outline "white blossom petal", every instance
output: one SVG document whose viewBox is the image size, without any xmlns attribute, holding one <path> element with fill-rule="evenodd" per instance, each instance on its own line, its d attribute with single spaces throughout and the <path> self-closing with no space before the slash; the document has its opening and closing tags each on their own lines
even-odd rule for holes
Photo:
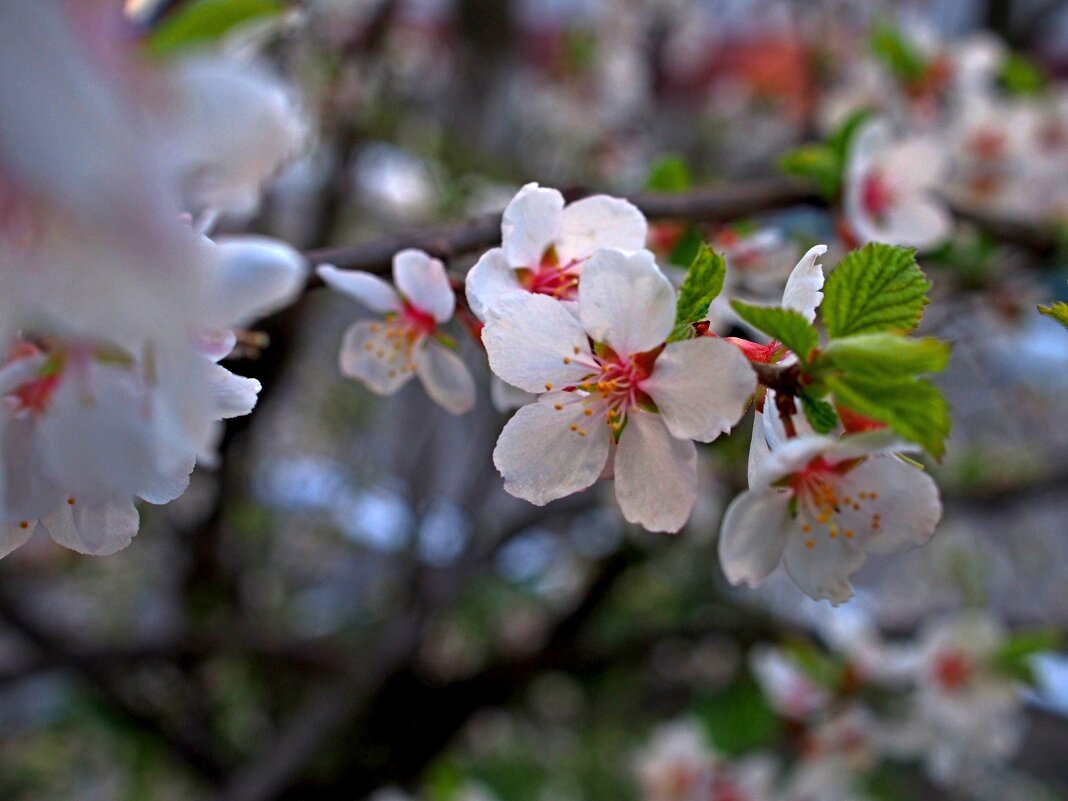
<svg viewBox="0 0 1068 801">
<path fill-rule="evenodd" d="M 859 489 L 877 493 L 877 498 L 864 504 L 864 512 L 868 515 L 880 514 L 880 529 L 865 541 L 865 549 L 870 553 L 884 555 L 923 544 L 933 535 L 942 514 L 942 508 L 936 484 L 926 472 L 891 455 L 869 457 L 845 476 L 845 482 L 855 498 Z"/>
<path fill-rule="evenodd" d="M 557 190 L 539 187 L 535 182 L 524 186 L 506 207 L 502 221 L 502 245 L 508 261 L 513 267 L 533 267 L 539 265 L 545 252 L 559 238 L 564 198 Z"/>
<path fill-rule="evenodd" d="M 408 249 L 397 253 L 393 260 L 393 278 L 399 292 L 418 309 L 431 315 L 439 323 L 445 323 L 452 317 L 455 307 L 455 296 L 443 263 L 420 250 Z"/>
<path fill-rule="evenodd" d="M 758 587 L 778 566 L 782 558 L 786 538 L 785 525 L 788 515 L 789 493 L 772 490 L 742 492 L 732 501 L 725 512 L 718 544 L 721 567 L 731 584 Z"/>
<path fill-rule="evenodd" d="M 363 271 L 342 270 L 332 265 L 321 265 L 317 270 L 318 276 L 331 288 L 355 299 L 369 309 L 382 314 L 401 311 L 402 306 L 400 298 L 393 286 L 381 278 Z"/>
<path fill-rule="evenodd" d="M 696 501 L 697 487 L 697 463 L 696 448 L 690 440 L 673 438 L 658 414 L 637 409 L 630 412 L 616 451 L 614 464 L 617 499 L 625 519 L 650 531 L 678 532 L 690 517 Z"/>
<path fill-rule="evenodd" d="M 427 341 L 424 346 L 416 349 L 414 356 L 416 371 L 427 393 L 434 401 L 453 414 L 459 415 L 468 411 L 475 405 L 476 393 L 474 379 L 463 361 L 457 354 L 434 341 Z"/>
<path fill-rule="evenodd" d="M 913 247 L 922 251 L 937 247 L 949 238 L 953 230 L 953 218 L 945 204 L 933 199 L 922 197 L 918 197 L 906 203 L 895 204 L 888 213 L 885 225 L 879 228 L 874 240 L 907 247 Z"/>
<path fill-rule="evenodd" d="M 519 284 L 515 271 L 509 264 L 502 248 L 494 248 L 484 253 L 468 273 L 465 279 L 465 293 L 472 312 L 481 320 L 486 321 L 487 311 L 497 305 L 502 298 L 514 295 L 525 291 Z"/>
<path fill-rule="evenodd" d="M 132 503 L 95 506 L 76 503 L 72 505 L 64 503 L 56 512 L 41 519 L 40 523 L 49 533 L 55 542 L 79 553 L 100 556 L 110 555 L 127 547 L 137 533 L 139 522 L 138 512 Z"/>
<path fill-rule="evenodd" d="M 653 398 L 663 417 L 663 421 L 674 437 L 710 442 L 729 430 L 743 415 L 757 385 L 756 377 L 746 358 L 736 347 L 725 341 L 708 337 L 702 337 L 669 344 L 656 360 L 651 376 L 642 383 L 641 388 Z"/>
<path fill-rule="evenodd" d="M 217 256 L 217 266 L 212 277 L 212 296 L 213 307 L 207 325 L 229 328 L 244 325 L 282 308 L 292 301 L 303 288 L 307 273 L 307 263 L 303 256 L 292 247 L 278 240 L 255 236 L 221 238 L 214 246 Z"/>
<path fill-rule="evenodd" d="M 621 356 L 645 352 L 663 343 L 673 328 L 675 316 L 675 293 L 670 283 L 657 266 L 651 253 L 644 251 L 628 254 L 618 250 L 599 250 L 584 264 L 579 289 L 579 312 L 583 327 L 595 341 L 607 343 Z"/>
<path fill-rule="evenodd" d="M 822 289 L 824 284 L 822 265 L 818 263 L 818 259 L 827 252 L 827 245 L 816 245 L 809 250 L 797 264 L 789 277 L 784 291 L 782 303 L 783 307 L 795 310 L 802 314 L 809 323 L 814 321 L 816 311 L 823 299 Z"/>
<path fill-rule="evenodd" d="M 765 432 L 765 412 L 754 411 L 754 417 L 751 438 L 747 469 L 748 485 L 751 490 L 757 486 L 755 482 L 759 469 L 771 451 Z M 767 410 L 767 400 L 765 400 L 765 410 Z"/>
<path fill-rule="evenodd" d="M 562 210 L 560 238 L 557 249 L 560 261 L 565 263 L 586 258 L 599 248 L 616 248 L 627 251 L 641 250 L 645 247 L 648 225 L 642 212 L 628 201 L 603 195 L 595 195 L 572 203 Z"/>
<path fill-rule="evenodd" d="M 385 324 L 371 321 L 361 321 L 351 325 L 344 333 L 339 358 L 339 366 L 343 375 L 360 380 L 372 391 L 381 395 L 393 394 L 415 375 L 414 350 L 404 338 L 388 336 Z"/>
<path fill-rule="evenodd" d="M 831 537 L 825 532 L 804 532 L 801 528 L 801 516 L 788 520 L 785 526 L 785 537 L 786 541 L 783 557 L 785 569 L 798 587 L 807 595 L 815 600 L 828 599 L 834 606 L 843 603 L 853 596 L 853 591 L 849 579 L 862 566 L 866 559 L 864 552 L 858 543 L 843 536 Z"/>
<path fill-rule="evenodd" d="M 183 494 L 189 486 L 190 477 L 196 463 L 196 454 L 190 452 L 176 468 L 166 471 L 156 471 L 152 474 L 146 476 L 137 491 L 137 496 L 151 504 L 160 505 L 171 502 Z"/>
<path fill-rule="evenodd" d="M 493 453 L 494 464 L 505 479 L 504 488 L 511 494 L 538 506 L 585 489 L 594 483 L 602 472 L 609 452 L 610 430 L 603 420 L 587 417 L 584 413 L 584 404 L 571 393 L 551 393 L 534 403 L 520 409 L 503 428 Z"/>
<path fill-rule="evenodd" d="M 586 333 L 578 321 L 565 305 L 544 295 L 525 293 L 506 301 L 490 315 L 481 335 L 491 370 L 504 381 L 524 391 L 539 393 L 579 382 L 590 373 L 593 360 Z"/>
<path fill-rule="evenodd" d="M 211 364 L 209 372 L 209 386 L 214 410 L 220 419 L 228 419 L 250 414 L 256 404 L 261 385 L 257 380 L 237 375 L 219 365 Z"/>
<path fill-rule="evenodd" d="M 35 520 L 14 523 L 0 524 L 0 558 L 3 558 L 27 542 L 36 531 L 37 524 Z"/>
</svg>

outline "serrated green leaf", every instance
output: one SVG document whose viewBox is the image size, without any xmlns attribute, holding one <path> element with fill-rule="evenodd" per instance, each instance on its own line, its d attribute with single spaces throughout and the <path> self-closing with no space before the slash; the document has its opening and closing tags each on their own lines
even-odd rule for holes
<svg viewBox="0 0 1068 801">
<path fill-rule="evenodd" d="M 1068 328 L 1068 303 L 1062 302 L 1057 302 L 1047 306 L 1038 306 L 1038 311 L 1042 314 L 1050 317 L 1060 323 L 1064 327 Z"/>
<path fill-rule="evenodd" d="M 825 285 L 821 313 L 828 334 L 833 338 L 882 331 L 906 333 L 917 327 L 927 301 L 926 294 L 931 285 L 916 262 L 914 250 L 877 243 L 872 243 L 848 254 L 832 272 Z"/>
<path fill-rule="evenodd" d="M 838 423 L 838 416 L 831 404 L 806 393 L 802 392 L 800 398 L 803 411 L 808 422 L 817 433 L 826 434 L 834 430 Z"/>
<path fill-rule="evenodd" d="M 217 40 L 241 24 L 279 14 L 284 8 L 280 0 L 193 0 L 168 17 L 158 25 L 148 38 L 146 44 L 148 52 L 155 56 L 166 56 L 189 47 L 205 45 Z"/>
<path fill-rule="evenodd" d="M 873 27 L 870 35 L 869 44 L 872 53 L 888 67 L 896 76 L 907 82 L 917 81 L 927 70 L 927 61 L 920 53 L 902 34 L 897 28 L 888 24 L 880 24 Z"/>
<path fill-rule="evenodd" d="M 785 153 L 778 161 L 778 168 L 787 174 L 812 181 L 818 190 L 825 198 L 830 199 L 836 196 L 840 190 L 844 159 L 831 147 L 824 144 L 810 144 L 798 147 Z"/>
<path fill-rule="evenodd" d="M 866 376 L 841 374 L 823 376 L 822 383 L 834 396 L 836 403 L 862 415 L 885 424 L 905 439 L 921 446 L 938 459 L 943 455 L 951 423 L 948 404 L 939 389 L 924 379 L 902 378 L 896 380 L 876 379 Z"/>
<path fill-rule="evenodd" d="M 655 162 L 646 181 L 646 189 L 655 192 L 674 193 L 683 192 L 691 188 L 693 184 L 692 174 L 687 164 L 679 155 L 667 155 Z"/>
<path fill-rule="evenodd" d="M 813 373 L 818 377 L 827 371 L 840 372 L 862 376 L 874 381 L 886 379 L 891 381 L 923 373 L 941 372 L 947 366 L 952 348 L 950 344 L 934 338 L 911 338 L 889 333 L 872 333 L 832 339 L 820 353 L 813 366 Z"/>
<path fill-rule="evenodd" d="M 692 324 L 706 318 L 710 304 L 722 291 L 726 273 L 726 264 L 724 258 L 707 245 L 702 245 L 690 265 L 678 296 L 675 327 L 667 341 L 671 342 L 688 338 L 691 334 Z"/>
<path fill-rule="evenodd" d="M 736 299 L 731 301 L 731 306 L 741 319 L 780 342 L 796 354 L 802 361 L 806 361 L 811 353 L 819 344 L 819 336 L 815 328 L 796 310 L 773 306 L 762 306 L 750 305 Z"/>
</svg>

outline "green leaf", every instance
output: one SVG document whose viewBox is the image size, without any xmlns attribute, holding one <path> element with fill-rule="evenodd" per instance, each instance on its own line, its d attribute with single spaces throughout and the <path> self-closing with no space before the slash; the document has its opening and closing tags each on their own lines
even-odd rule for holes
<svg viewBox="0 0 1068 801">
<path fill-rule="evenodd" d="M 674 193 L 683 192 L 691 188 L 693 184 L 693 178 L 687 163 L 678 155 L 667 155 L 655 162 L 646 181 L 646 189 L 655 192 Z"/>
<path fill-rule="evenodd" d="M 886 65 L 897 76 L 908 83 L 920 79 L 927 70 L 927 61 L 903 35 L 896 27 L 888 24 L 880 24 L 873 27 L 870 36 L 869 43 L 872 53 Z"/>
<path fill-rule="evenodd" d="M 1032 664 L 1032 657 L 1041 653 L 1058 649 L 1064 644 L 1064 636 L 1055 629 L 1034 629 L 1013 633 L 1006 641 L 992 656 L 992 662 L 998 670 L 1028 684 L 1035 684 Z"/>
<path fill-rule="evenodd" d="M 826 434 L 834 430 L 838 423 L 838 416 L 833 406 L 829 403 L 802 391 L 800 398 L 803 411 L 808 422 L 817 433 Z"/>
<path fill-rule="evenodd" d="M 825 372 L 841 372 L 862 376 L 874 381 L 885 379 L 894 380 L 923 373 L 940 372 L 946 368 L 952 348 L 950 344 L 933 338 L 908 338 L 900 335 L 887 333 L 872 333 L 832 339 L 819 355 L 813 366 L 813 373 L 818 377 Z"/>
<path fill-rule="evenodd" d="M 166 56 L 189 47 L 206 45 L 219 39 L 239 25 L 278 14 L 284 10 L 281 0 L 193 0 L 168 17 L 156 27 L 145 43 L 149 53 L 155 56 Z"/>
<path fill-rule="evenodd" d="M 1011 53 L 1005 60 L 998 78 L 1000 85 L 1010 94 L 1026 96 L 1040 94 L 1047 86 L 1047 77 L 1039 66 L 1029 59 L 1018 53 Z"/>
<path fill-rule="evenodd" d="M 1038 306 L 1038 311 L 1042 314 L 1051 317 L 1065 327 L 1068 328 L 1068 303 L 1062 302 L 1057 302 L 1048 306 Z"/>
<path fill-rule="evenodd" d="M 874 379 L 869 376 L 842 374 L 822 376 L 822 383 L 834 396 L 838 404 L 860 414 L 885 424 L 905 439 L 921 446 L 938 459 L 943 455 L 951 424 L 948 404 L 939 389 L 928 381 L 914 378 Z"/>
<path fill-rule="evenodd" d="M 750 679 L 742 679 L 721 694 L 703 699 L 696 704 L 695 711 L 717 752 L 730 756 L 736 756 L 756 747 L 768 746 L 776 742 L 782 732 L 782 723 L 765 698 L 758 685 Z"/>
<path fill-rule="evenodd" d="M 811 144 L 801 146 L 787 152 L 779 159 L 778 166 L 781 171 L 789 175 L 812 181 L 818 190 L 825 198 L 830 199 L 836 196 L 840 190 L 843 167 L 843 160 L 833 147 L 822 144 Z"/>
<path fill-rule="evenodd" d="M 724 258 L 707 245 L 702 245 L 690 265 L 678 296 L 677 302 L 676 325 L 667 341 L 671 342 L 689 338 L 692 333 L 692 325 L 707 316 L 709 305 L 722 291 L 726 273 L 726 264 Z"/>
<path fill-rule="evenodd" d="M 822 319 L 829 335 L 833 338 L 880 331 L 907 333 L 917 326 L 927 303 L 926 293 L 931 286 L 916 262 L 914 250 L 877 243 L 872 243 L 847 255 L 831 274 L 826 283 L 821 308 Z"/>
<path fill-rule="evenodd" d="M 741 319 L 780 342 L 796 354 L 802 361 L 806 361 L 811 353 L 819 345 L 819 336 L 815 328 L 796 310 L 773 306 L 762 306 L 750 305 L 736 299 L 731 301 L 731 306 Z"/>
<path fill-rule="evenodd" d="M 874 113 L 871 108 L 862 108 L 849 115 L 831 134 L 827 140 L 827 144 L 838 156 L 843 167 L 853 138 L 857 131 Z"/>
</svg>

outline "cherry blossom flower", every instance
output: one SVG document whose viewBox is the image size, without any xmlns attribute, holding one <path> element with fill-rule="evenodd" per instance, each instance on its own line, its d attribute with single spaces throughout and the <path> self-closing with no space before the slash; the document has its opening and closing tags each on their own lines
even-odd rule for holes
<svg viewBox="0 0 1068 801">
<path fill-rule="evenodd" d="M 725 513 L 719 545 L 721 563 L 730 583 L 757 586 L 781 564 L 800 589 L 815 600 L 826 599 L 837 605 L 853 596 L 849 578 L 866 562 L 866 553 L 887 554 L 926 542 L 932 535 L 943 511 L 936 486 L 928 474 L 894 456 L 893 452 L 910 449 L 884 430 L 835 439 L 817 436 L 800 436 L 771 451 L 753 472 L 749 490 L 736 497 Z"/>
<path fill-rule="evenodd" d="M 455 307 L 455 297 L 442 262 L 419 250 L 405 250 L 396 254 L 393 261 L 393 277 L 397 288 L 367 272 L 342 270 L 329 265 L 320 266 L 318 273 L 329 286 L 354 298 L 370 309 L 385 315 L 384 321 L 362 321 L 352 324 L 344 334 L 339 358 L 342 374 L 359 380 L 373 392 L 383 395 L 394 394 L 415 375 L 433 400 L 453 414 L 461 414 L 471 409 L 475 401 L 475 385 L 471 375 L 461 359 L 446 343 L 451 342 L 438 329 L 452 318 Z"/>
<path fill-rule="evenodd" d="M 566 205 L 560 192 L 531 183 L 523 187 L 505 209 L 502 221 L 502 246 L 486 252 L 466 276 L 467 297 L 472 310 L 479 318 L 485 320 L 489 310 L 505 298 L 528 292 L 547 295 L 560 300 L 571 301 L 576 298 L 583 265 L 598 248 L 616 248 L 628 251 L 640 250 L 646 245 L 647 223 L 641 212 L 627 201 L 603 195 L 591 196 Z"/>
<path fill-rule="evenodd" d="M 608 465 L 614 474 L 616 495 L 625 519 L 656 531 L 678 531 L 688 518 L 696 500 L 696 450 L 692 440 L 711 442 L 738 421 L 756 386 L 754 374 L 740 351 L 723 341 L 704 337 L 663 345 L 675 322 L 675 293 L 647 251 L 599 250 L 585 263 L 576 314 L 558 299 L 526 292 L 498 305 L 482 331 L 491 369 L 505 382 L 539 396 L 537 401 L 522 407 L 503 429 L 494 452 L 494 463 L 505 479 L 505 490 L 538 506 L 592 486 Z"/>
<path fill-rule="evenodd" d="M 845 180 L 844 205 L 847 222 L 861 243 L 875 241 L 925 250 L 937 246 L 948 238 L 952 230 L 952 219 L 947 207 L 934 196 L 946 177 L 947 163 L 945 152 L 932 138 L 915 137 L 894 141 L 889 122 L 877 119 L 868 122 L 855 134 L 850 150 Z"/>
</svg>

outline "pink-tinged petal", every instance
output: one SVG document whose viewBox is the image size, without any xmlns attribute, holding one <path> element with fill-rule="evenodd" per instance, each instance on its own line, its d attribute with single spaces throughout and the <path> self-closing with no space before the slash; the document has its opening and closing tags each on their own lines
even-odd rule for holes
<svg viewBox="0 0 1068 801">
<path fill-rule="evenodd" d="M 414 352 L 416 372 L 428 395 L 437 403 L 454 415 L 462 414 L 473 408 L 476 398 L 476 390 L 474 380 L 462 359 L 454 352 L 433 341 L 428 341 Z"/>
<path fill-rule="evenodd" d="M 502 246 L 508 261 L 513 267 L 533 267 L 539 265 L 546 250 L 556 242 L 560 234 L 561 214 L 564 207 L 564 197 L 555 189 L 541 188 L 535 182 L 524 186 L 506 207 L 502 221 Z"/>
<path fill-rule="evenodd" d="M 954 224 L 952 216 L 944 203 L 927 197 L 918 196 L 906 203 L 896 204 L 888 214 L 884 225 L 879 228 L 877 240 L 906 247 L 912 247 L 922 251 L 929 250 L 943 243 L 951 236 Z"/>
<path fill-rule="evenodd" d="M 493 453 L 493 462 L 505 480 L 504 487 L 509 493 L 537 505 L 541 505 L 585 489 L 593 484 L 601 473 L 609 452 L 610 432 L 602 420 L 584 415 L 584 405 L 571 393 L 552 393 L 518 411 L 504 427 Z"/>
<path fill-rule="evenodd" d="M 657 266 L 652 254 L 647 251 L 628 254 L 618 250 L 599 250 L 584 264 L 579 289 L 579 312 L 583 327 L 595 341 L 607 343 L 621 356 L 645 352 L 663 343 L 673 328 L 675 316 L 675 293 L 670 283 Z"/>
<path fill-rule="evenodd" d="M 625 519 L 650 531 L 675 533 L 680 530 L 689 519 L 696 501 L 697 485 L 697 463 L 696 448 L 691 441 L 673 437 L 657 414 L 640 410 L 631 411 L 619 441 L 614 461 L 616 496 Z"/>
<path fill-rule="evenodd" d="M 388 336 L 385 324 L 379 322 L 363 321 L 352 324 L 344 333 L 339 358 L 339 366 L 343 375 L 359 380 L 373 392 L 382 395 L 390 395 L 396 392 L 415 375 L 414 355 L 405 338 Z"/>
<path fill-rule="evenodd" d="M 734 585 L 758 586 L 780 565 L 786 540 L 786 524 L 789 517 L 789 493 L 773 490 L 743 492 L 734 499 L 726 511 L 721 528 L 718 547 L 721 566 L 729 582 Z"/>
<path fill-rule="evenodd" d="M 280 241 L 264 237 L 243 236 L 221 239 L 216 244 L 217 263 L 213 274 L 211 288 L 213 308 L 209 325 L 228 328 L 247 324 L 288 305 L 303 289 L 307 274 L 307 263 L 303 256 L 290 246 Z"/>
<path fill-rule="evenodd" d="M 504 381 L 524 391 L 540 393 L 578 383 L 595 369 L 586 334 L 578 321 L 565 305 L 547 296 L 525 293 L 505 301 L 490 315 L 482 332 L 482 341 L 485 346 L 491 370 Z"/>
<path fill-rule="evenodd" d="M 234 330 L 225 329 L 221 330 L 218 329 L 202 332 L 197 341 L 197 348 L 199 352 L 213 362 L 218 362 L 227 357 L 234 349 L 238 341 Z"/>
<path fill-rule="evenodd" d="M 645 247 L 648 225 L 642 212 L 628 201 L 603 195 L 595 195 L 570 204 L 562 211 L 560 239 L 557 247 L 559 258 L 564 263 L 589 257 L 598 248 L 616 248 L 627 251 L 641 250 Z"/>
<path fill-rule="evenodd" d="M 641 388 L 653 398 L 663 417 L 663 421 L 674 437 L 710 442 L 729 430 L 742 417 L 756 388 L 756 377 L 746 358 L 738 348 L 722 340 L 706 337 L 670 343 L 657 359 L 651 376 L 641 383 Z"/>
<path fill-rule="evenodd" d="M 504 298 L 525 292 L 519 283 L 514 270 L 509 264 L 502 248 L 494 248 L 484 254 L 468 273 L 465 279 L 465 290 L 467 299 L 472 311 L 480 320 L 485 321 L 489 310 L 493 308 Z"/>
<path fill-rule="evenodd" d="M 209 387 L 214 411 L 218 419 L 229 419 L 249 414 L 255 406 L 261 386 L 257 380 L 240 376 L 214 363 L 209 371 Z"/>
<path fill-rule="evenodd" d="M 331 265 L 322 265 L 317 269 L 317 273 L 327 286 L 353 298 L 369 309 L 382 314 L 398 312 L 402 309 L 402 304 L 399 296 L 392 285 L 377 276 L 361 271 L 343 270 Z"/>
<path fill-rule="evenodd" d="M 455 296 L 443 263 L 420 250 L 408 249 L 395 254 L 393 261 L 393 278 L 399 292 L 420 310 L 429 314 L 439 323 L 445 323 L 451 318 L 455 309 Z"/>
<path fill-rule="evenodd" d="M 748 485 L 751 489 L 756 486 L 755 480 L 761 466 L 770 454 L 771 449 L 768 442 L 765 431 L 765 413 L 755 411 L 751 438 L 747 472 L 748 480 Z M 765 400 L 765 410 L 767 410 L 767 404 Z"/>
<path fill-rule="evenodd" d="M 40 523 L 49 533 L 55 542 L 79 553 L 100 556 L 110 555 L 127 547 L 138 532 L 139 521 L 138 512 L 132 503 L 119 503 L 96 506 L 76 503 L 72 505 L 64 503 L 56 512 L 41 519 Z"/>
<path fill-rule="evenodd" d="M 29 520 L 16 523 L 0 524 L 0 558 L 3 558 L 27 542 L 37 530 L 37 520 Z"/>
<path fill-rule="evenodd" d="M 863 523 L 868 525 L 875 514 L 879 516 L 879 527 L 866 539 L 865 548 L 870 553 L 885 555 L 923 544 L 931 538 L 942 516 L 942 506 L 936 484 L 926 472 L 891 455 L 871 457 L 845 475 L 844 485 L 856 501 L 861 491 L 877 494 L 875 499 L 857 502 L 862 506 Z"/>
<path fill-rule="evenodd" d="M 789 519 L 785 526 L 786 542 L 783 557 L 785 569 L 798 587 L 807 595 L 815 600 L 828 599 L 834 606 L 843 603 L 853 596 L 853 589 L 848 579 L 860 569 L 866 559 L 863 549 L 855 541 L 844 536 L 831 537 L 826 529 L 803 531 L 800 517 Z"/>
<path fill-rule="evenodd" d="M 818 259 L 827 252 L 827 245 L 816 245 L 809 250 L 798 263 L 787 280 L 782 303 L 783 307 L 798 311 L 811 323 L 815 318 L 815 313 L 823 298 L 822 290 L 824 283 L 822 265 L 818 263 Z"/>
</svg>

